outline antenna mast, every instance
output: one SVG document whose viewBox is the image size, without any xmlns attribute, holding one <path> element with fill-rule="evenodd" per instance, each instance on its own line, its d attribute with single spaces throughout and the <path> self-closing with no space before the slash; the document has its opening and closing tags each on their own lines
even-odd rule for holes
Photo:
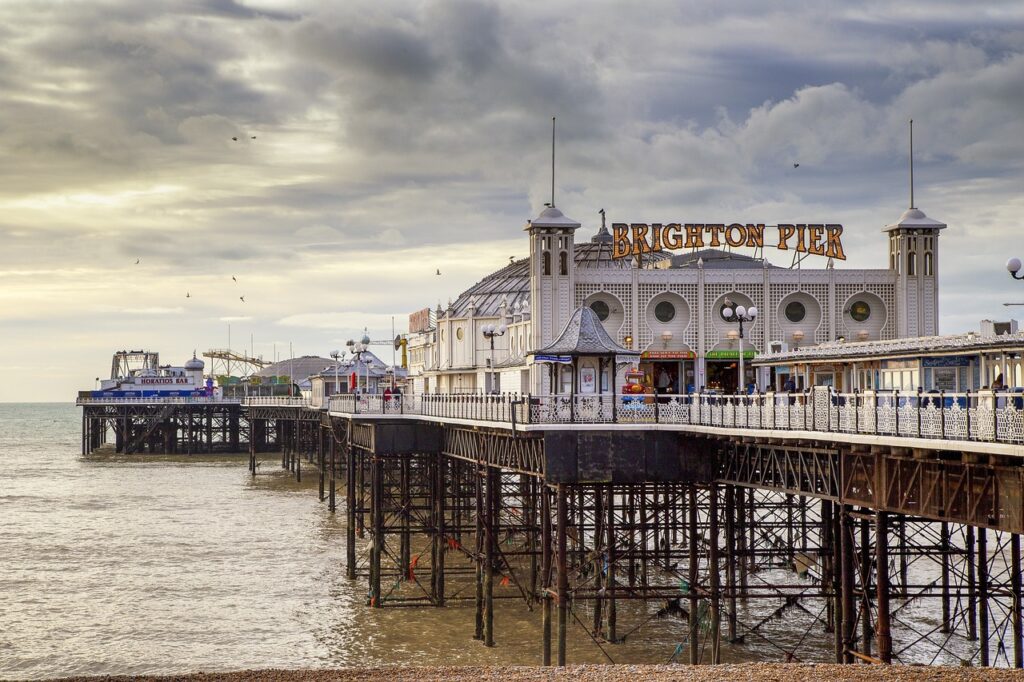
<svg viewBox="0 0 1024 682">
<path fill-rule="evenodd" d="M 552 117 L 552 157 L 551 180 L 551 206 L 555 207 L 555 129 L 556 117 Z"/>
<path fill-rule="evenodd" d="M 914 201 L 914 177 L 913 154 L 913 119 L 909 119 L 910 151 L 909 169 L 910 171 L 910 204 L 909 208 L 913 209 L 915 208 Z"/>
</svg>

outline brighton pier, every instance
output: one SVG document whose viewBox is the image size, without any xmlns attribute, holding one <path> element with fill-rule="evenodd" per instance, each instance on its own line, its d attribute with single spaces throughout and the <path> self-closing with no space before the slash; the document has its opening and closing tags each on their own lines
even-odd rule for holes
<svg viewBox="0 0 1024 682">
<path fill-rule="evenodd" d="M 258 476 L 261 452 L 275 451 L 296 479 L 315 469 L 320 499 L 346 515 L 346 577 L 368 582 L 368 607 L 474 605 L 475 636 L 489 647 L 501 641 L 495 600 L 517 600 L 542 620 L 538 661 L 566 664 L 569 629 L 578 630 L 612 662 L 618 645 L 671 619 L 686 629 L 672 660 L 717 663 L 756 644 L 759 658 L 1024 667 L 1021 554 L 1024 509 L 1024 334 L 995 325 L 985 333 L 939 336 L 938 249 L 943 224 L 912 205 L 883 230 L 889 253 L 882 269 L 852 269 L 784 267 L 730 251 L 704 248 L 675 256 L 651 250 L 629 259 L 604 223 L 589 241 L 575 241 L 580 225 L 557 209 L 552 203 L 526 226 L 530 255 L 489 275 L 444 307 L 416 311 L 399 343 L 409 358 L 401 392 L 385 391 L 378 376 L 340 370 L 339 352 L 319 368 L 301 395 L 145 397 L 83 395 L 83 454 L 103 447 L 112 432 L 119 452 L 216 452 L 248 448 L 251 475 Z M 349 347 L 357 358 L 365 354 L 368 338 Z M 840 253 L 838 228 L 825 241 Z"/>
</svg>

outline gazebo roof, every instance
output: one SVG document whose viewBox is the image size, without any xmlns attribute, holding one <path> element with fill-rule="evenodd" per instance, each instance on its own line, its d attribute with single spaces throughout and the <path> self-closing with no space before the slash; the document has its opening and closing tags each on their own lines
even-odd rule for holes
<svg viewBox="0 0 1024 682">
<path fill-rule="evenodd" d="M 640 352 L 625 348 L 615 342 L 604 328 L 595 312 L 587 305 L 575 310 L 556 340 L 544 348 L 531 352 L 532 355 L 574 356 L 619 355 L 638 356 Z"/>
</svg>

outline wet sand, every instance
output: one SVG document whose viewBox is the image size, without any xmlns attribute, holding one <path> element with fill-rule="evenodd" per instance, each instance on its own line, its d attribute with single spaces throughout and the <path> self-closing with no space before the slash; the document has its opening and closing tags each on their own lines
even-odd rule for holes
<svg viewBox="0 0 1024 682">
<path fill-rule="evenodd" d="M 538 680 L 605 680 L 620 682 L 676 680 L 687 682 L 717 682 L 721 680 L 732 682 L 797 682 L 817 680 L 841 680 L 956 681 L 1024 680 L 1024 671 L 955 667 L 893 666 L 806 664 L 738 664 L 713 666 L 658 665 L 588 665 L 559 668 L 527 667 L 395 667 L 312 670 L 282 670 L 242 671 L 227 673 L 198 673 L 168 676 L 114 677 L 85 677 L 61 678 L 66 682 L 140 682 L 178 680 L 193 682 L 356 682 L 421 682 L 437 680 L 447 682 L 524 682 Z"/>
</svg>

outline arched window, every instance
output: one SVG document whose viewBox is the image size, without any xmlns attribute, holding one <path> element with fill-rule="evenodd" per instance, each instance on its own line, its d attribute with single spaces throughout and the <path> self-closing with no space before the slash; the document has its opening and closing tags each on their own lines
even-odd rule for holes
<svg viewBox="0 0 1024 682">
<path fill-rule="evenodd" d="M 559 265 L 560 275 L 564 276 L 568 276 L 568 256 L 566 251 L 561 251 L 559 257 Z"/>
<path fill-rule="evenodd" d="M 934 274 L 933 269 L 933 259 L 932 252 L 926 251 L 924 257 L 924 272 L 925 276 L 931 276 Z"/>
<path fill-rule="evenodd" d="M 916 276 L 916 252 L 912 251 L 909 251 L 907 257 L 907 276 Z"/>
<path fill-rule="evenodd" d="M 551 275 L 551 255 L 549 251 L 544 251 L 542 258 L 542 275 Z"/>
</svg>

